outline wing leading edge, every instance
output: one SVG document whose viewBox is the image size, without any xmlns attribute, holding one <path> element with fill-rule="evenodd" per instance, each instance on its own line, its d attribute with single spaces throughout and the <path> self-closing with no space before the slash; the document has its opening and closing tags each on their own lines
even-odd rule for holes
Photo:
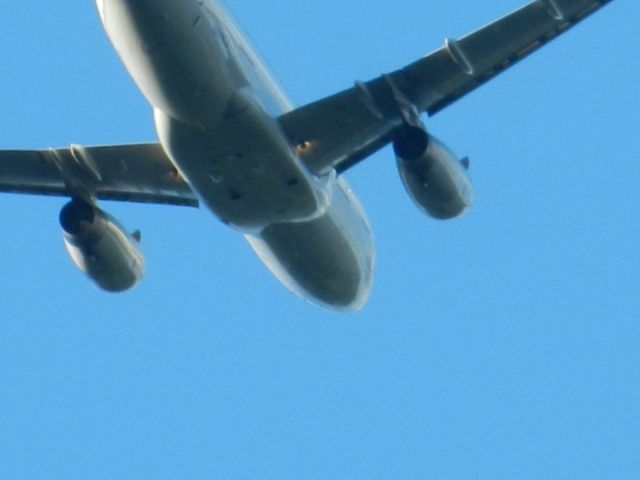
<svg viewBox="0 0 640 480">
<path fill-rule="evenodd" d="M 0 151 L 0 191 L 4 192 L 75 197 L 188 206 L 198 206 L 198 200 L 192 190 L 179 174 L 158 143 L 88 147 L 73 146 L 63 149 Z"/>
<path fill-rule="evenodd" d="M 389 143 L 396 128 L 406 120 L 407 107 L 433 115 L 483 84 L 561 34 L 613 0 L 535 0 L 514 12 L 458 40 L 448 40 L 442 48 L 403 68 L 368 82 L 358 82 L 355 87 L 292 111 L 278 118 L 283 130 L 297 148 L 301 158 L 314 173 L 323 174 L 334 169 L 341 173 Z M 82 197 L 101 199 L 177 205 L 198 206 L 197 197 L 158 144 L 150 144 L 86 147 L 73 146 L 65 149 L 0 151 L 0 192 Z"/>
<path fill-rule="evenodd" d="M 404 83 L 410 91 L 409 95 L 419 109 L 433 115 L 504 71 L 568 30 L 613 0 L 537 0 L 500 19 L 458 40 L 447 40 L 444 47 L 411 65 L 393 74 L 398 83 Z"/>
<path fill-rule="evenodd" d="M 290 112 L 280 118 L 282 127 L 293 143 L 299 146 L 300 156 L 315 173 L 325 173 L 333 169 L 342 172 L 390 142 L 395 128 L 404 121 L 403 100 L 408 101 L 419 112 L 435 114 L 485 83 L 574 26 L 613 0 L 536 0 L 492 23 L 458 40 L 447 40 L 444 47 L 401 69 L 366 83 L 358 83 L 352 88 Z"/>
</svg>

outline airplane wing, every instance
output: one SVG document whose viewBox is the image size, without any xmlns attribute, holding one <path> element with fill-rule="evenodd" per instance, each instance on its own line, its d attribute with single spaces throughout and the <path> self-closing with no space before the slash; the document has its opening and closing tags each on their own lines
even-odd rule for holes
<svg viewBox="0 0 640 480">
<path fill-rule="evenodd" d="M 403 68 L 369 82 L 358 82 L 355 87 L 285 114 L 280 119 L 283 130 L 297 147 L 301 157 L 314 172 L 321 174 L 336 168 L 339 174 L 391 142 L 394 129 L 406 119 L 407 107 L 434 115 L 546 44 L 610 2 L 612 0 L 536 0 L 492 23 L 458 40 L 447 40 L 442 48 Z"/>
<path fill-rule="evenodd" d="M 0 151 L 0 192 L 6 192 L 75 197 L 189 206 L 198 207 L 198 200 L 192 190 L 179 174 L 159 144 L 134 144 L 130 145 L 86 147 L 74 146 L 65 149 Z"/>
</svg>

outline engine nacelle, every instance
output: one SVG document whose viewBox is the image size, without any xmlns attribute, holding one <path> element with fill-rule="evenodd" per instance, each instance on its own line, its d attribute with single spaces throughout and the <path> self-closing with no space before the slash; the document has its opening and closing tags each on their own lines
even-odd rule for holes
<svg viewBox="0 0 640 480">
<path fill-rule="evenodd" d="M 81 200 L 73 200 L 62 209 L 60 216 L 60 221 L 64 234 L 65 247 L 75 265 L 98 285 L 101 289 L 111 292 L 120 292 L 130 289 L 140 281 L 144 272 L 144 259 L 139 247 L 139 239 L 127 233 L 117 221 L 94 205 Z"/>
<path fill-rule="evenodd" d="M 448 219 L 456 217 L 465 212 L 471 204 L 473 195 L 471 184 L 467 177 L 464 166 L 444 144 L 436 138 L 428 134 L 422 127 L 405 126 L 398 130 L 394 138 L 394 150 L 396 155 L 399 172 L 405 187 L 415 204 L 428 215 L 437 219 Z"/>
</svg>

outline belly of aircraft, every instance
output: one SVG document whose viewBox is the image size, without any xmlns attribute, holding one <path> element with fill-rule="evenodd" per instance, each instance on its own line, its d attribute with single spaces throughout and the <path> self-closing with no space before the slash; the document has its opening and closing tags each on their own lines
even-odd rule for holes
<svg viewBox="0 0 640 480">
<path fill-rule="evenodd" d="M 292 291 L 302 297 L 323 305 L 344 310 L 358 309 L 367 301 L 372 285 L 375 252 L 370 228 L 365 213 L 345 182 L 332 175 L 322 178 L 310 174 L 283 139 L 275 123 L 267 118 L 258 106 L 249 102 L 248 106 L 221 122 L 217 127 L 206 130 L 183 124 L 156 110 L 156 122 L 161 142 L 183 176 L 200 196 L 202 200 L 221 220 L 242 232 L 258 255 L 275 276 Z"/>
<path fill-rule="evenodd" d="M 357 310 L 365 304 L 371 292 L 375 263 L 375 250 L 369 224 L 360 204 L 343 179 L 331 182 L 332 201 L 324 213 L 316 218 L 301 222 L 287 222 L 271 224 L 260 231 L 245 237 L 265 264 L 282 283 L 299 296 L 328 307 L 348 311 Z"/>
<path fill-rule="evenodd" d="M 219 20 L 196 0 L 102 0 L 101 16 L 108 35 L 128 71 L 146 98 L 153 106 L 169 115 L 186 123 L 203 125 L 215 123 L 220 119 L 233 92 L 246 81 L 230 55 L 228 43 L 225 39 Z"/>
<path fill-rule="evenodd" d="M 298 295 L 324 305 L 349 310 L 361 307 L 368 297 L 372 282 L 374 255 L 371 233 L 364 213 L 346 185 L 332 176 L 318 178 L 304 166 L 275 119 L 265 112 L 220 33 L 222 26 L 197 0 L 104 0 L 101 13 L 107 31 L 126 67 L 154 109 L 154 118 L 160 143 L 181 174 L 209 209 L 224 222 L 244 233 L 257 254 L 280 281 Z"/>
<path fill-rule="evenodd" d="M 251 232 L 273 223 L 289 221 L 300 221 L 314 217 L 322 213 L 330 200 L 324 189 L 326 182 L 309 173 L 286 142 L 274 121 L 264 114 L 248 97 L 245 104 L 214 126 L 206 129 L 183 123 L 158 110 L 154 114 L 160 142 L 182 175 L 212 211 L 224 222 L 243 232 Z"/>
</svg>

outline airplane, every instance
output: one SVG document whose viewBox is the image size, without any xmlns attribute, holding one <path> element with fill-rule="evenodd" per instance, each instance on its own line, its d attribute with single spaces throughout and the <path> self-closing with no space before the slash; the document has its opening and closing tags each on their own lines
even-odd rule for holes
<svg viewBox="0 0 640 480">
<path fill-rule="evenodd" d="M 469 159 L 456 157 L 446 145 L 427 130 L 421 115 L 433 116 L 593 14 L 612 0 L 536 0 L 460 39 L 447 39 L 443 47 L 400 69 L 371 80 L 355 82 L 352 87 L 302 107 L 294 107 L 220 0 L 96 0 L 99 17 L 119 58 L 152 108 L 158 142 L 29 150 L 0 150 L 0 192 L 62 196 L 70 199 L 59 214 L 66 249 L 74 264 L 104 291 L 123 292 L 138 284 L 145 272 L 139 232 L 129 233 L 118 221 L 98 206 L 98 201 L 110 200 L 208 208 L 220 221 L 241 233 L 260 259 L 282 284 L 299 296 L 318 305 L 340 311 L 355 311 L 364 306 L 370 295 L 375 267 L 375 249 L 370 224 L 363 208 L 343 174 L 352 167 L 388 145 L 392 145 L 400 177 L 411 200 L 428 216 L 442 220 L 459 217 L 472 205 L 473 191 L 467 175 Z"/>
</svg>

